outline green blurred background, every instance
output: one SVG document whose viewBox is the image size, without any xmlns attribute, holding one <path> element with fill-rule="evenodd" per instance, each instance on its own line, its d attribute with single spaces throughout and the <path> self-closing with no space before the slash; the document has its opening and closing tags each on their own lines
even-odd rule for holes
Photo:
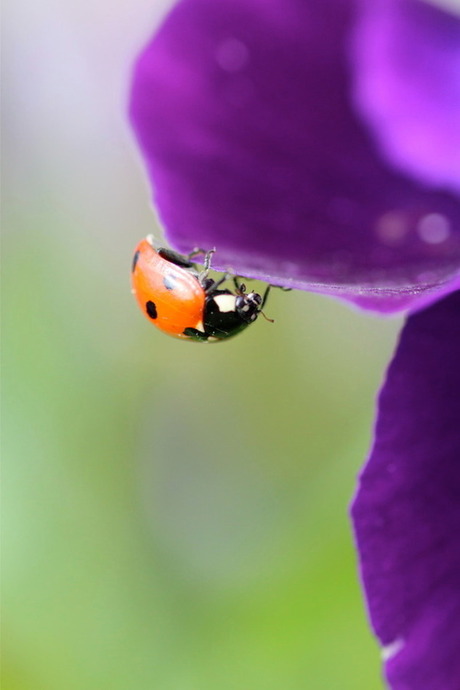
<svg viewBox="0 0 460 690">
<path fill-rule="evenodd" d="M 141 315 L 130 294 L 129 269 L 134 244 L 156 228 L 143 173 L 124 115 L 130 64 L 164 6 L 147 0 L 125 3 L 44 0 L 37 4 L 9 0 L 5 3 L 4 232 L 4 351 L 3 626 L 4 690 L 235 690 L 373 690 L 381 687 L 378 649 L 368 629 L 356 572 L 356 559 L 347 509 L 370 440 L 375 394 L 396 337 L 398 322 L 373 319 L 321 296 L 274 291 L 266 310 L 276 324 L 262 320 L 234 341 L 211 346 L 175 341 L 155 331 Z"/>
</svg>

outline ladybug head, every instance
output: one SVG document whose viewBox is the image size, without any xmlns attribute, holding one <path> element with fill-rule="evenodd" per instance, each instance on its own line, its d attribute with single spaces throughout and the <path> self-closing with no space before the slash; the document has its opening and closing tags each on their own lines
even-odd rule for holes
<svg viewBox="0 0 460 690">
<path fill-rule="evenodd" d="M 243 320 L 249 323 L 255 320 L 260 312 L 260 310 L 262 303 L 262 297 L 258 293 L 252 292 L 246 294 L 241 291 L 241 293 L 237 295 L 235 306 L 236 311 Z"/>
</svg>

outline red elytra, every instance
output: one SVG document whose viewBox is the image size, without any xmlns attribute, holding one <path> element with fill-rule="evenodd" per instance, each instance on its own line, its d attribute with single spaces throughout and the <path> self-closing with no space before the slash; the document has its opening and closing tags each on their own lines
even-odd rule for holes
<svg viewBox="0 0 460 690">
<path fill-rule="evenodd" d="M 132 280 L 132 290 L 146 318 L 161 330 L 175 337 L 189 339 L 183 332 L 188 328 L 203 330 L 203 317 L 206 298 L 205 291 L 194 273 L 163 258 L 147 239 L 142 239 L 136 247 L 133 263 Z"/>
</svg>

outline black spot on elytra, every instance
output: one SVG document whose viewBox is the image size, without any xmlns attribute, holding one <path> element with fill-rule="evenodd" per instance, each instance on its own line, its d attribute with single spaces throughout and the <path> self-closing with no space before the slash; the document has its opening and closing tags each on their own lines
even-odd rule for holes
<svg viewBox="0 0 460 690">
<path fill-rule="evenodd" d="M 167 290 L 173 290 L 176 286 L 176 281 L 173 275 L 169 274 L 166 274 L 163 278 L 163 283 Z"/>
<path fill-rule="evenodd" d="M 156 319 L 158 314 L 157 313 L 156 304 L 152 301 L 148 301 L 145 306 L 146 306 L 146 311 L 148 315 L 151 319 Z"/>
<path fill-rule="evenodd" d="M 133 258 L 132 265 L 132 272 L 134 272 L 137 264 L 140 253 L 140 251 L 136 251 Z"/>
</svg>

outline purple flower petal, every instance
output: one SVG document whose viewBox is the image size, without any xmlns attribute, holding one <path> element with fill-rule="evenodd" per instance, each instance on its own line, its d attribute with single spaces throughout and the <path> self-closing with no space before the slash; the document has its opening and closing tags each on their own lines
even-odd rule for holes
<svg viewBox="0 0 460 690">
<path fill-rule="evenodd" d="M 460 687 L 460 341 L 460 292 L 456 292 L 434 305 L 410 317 L 402 333 L 401 340 L 380 396 L 374 447 L 362 475 L 359 489 L 352 510 L 361 561 L 361 568 L 372 624 L 388 656 L 386 672 L 393 690 L 455 690 Z"/>
<path fill-rule="evenodd" d="M 444 186 L 460 193 L 460 21 L 453 21 L 451 15 L 419 0 L 374 0 L 362 4 L 363 12 L 355 33 L 356 60 L 360 66 L 356 72 L 358 101 L 384 151 L 395 164 L 415 178 L 434 186 Z"/>
<path fill-rule="evenodd" d="M 429 11 L 440 20 L 419 29 L 420 12 L 401 13 L 390 0 L 384 26 L 389 33 L 394 16 L 400 50 L 385 73 L 385 106 L 381 125 L 371 106 L 373 78 L 381 79 L 384 49 L 366 65 L 366 49 L 375 28 L 374 15 L 361 15 L 362 4 L 336 0 L 183 0 L 173 9 L 155 38 L 147 45 L 135 68 L 130 113 L 155 191 L 155 200 L 173 246 L 185 252 L 193 246 L 217 247 L 217 266 L 275 283 L 334 294 L 379 311 L 394 311 L 428 303 L 460 283 L 460 201 L 448 187 L 450 167 L 457 152 L 453 146 L 453 126 L 440 128 L 446 99 L 433 106 L 433 84 L 446 76 L 444 41 L 449 41 L 450 57 L 460 52 L 459 20 L 431 7 Z M 418 158 L 395 150 L 410 130 L 410 123 L 424 122 L 424 133 L 436 132 Z M 416 70 L 412 80 L 409 54 L 429 56 L 432 71 Z M 448 121 L 453 124 L 459 95 L 452 89 Z M 401 123 L 406 84 L 411 122 Z M 438 146 L 431 177 L 427 172 L 427 161 Z M 397 4 L 410 7 L 415 0 L 398 0 Z M 396 123 L 392 131 L 389 121 L 394 115 Z"/>
</svg>

